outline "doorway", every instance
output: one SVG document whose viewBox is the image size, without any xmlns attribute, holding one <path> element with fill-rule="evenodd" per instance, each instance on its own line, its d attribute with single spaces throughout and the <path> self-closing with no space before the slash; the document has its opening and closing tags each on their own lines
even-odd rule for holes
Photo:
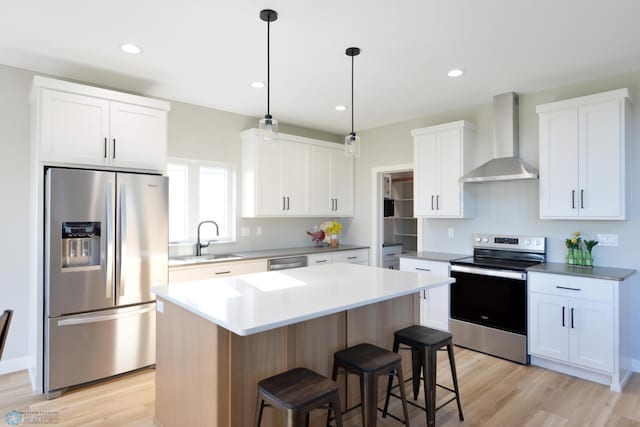
<svg viewBox="0 0 640 427">
<path fill-rule="evenodd" d="M 372 214 L 372 242 L 371 253 L 373 261 L 371 265 L 392 268 L 397 264 L 397 253 L 409 251 L 416 251 L 419 246 L 418 235 L 418 222 L 413 213 L 413 163 L 372 168 L 372 201 L 373 205 Z"/>
</svg>

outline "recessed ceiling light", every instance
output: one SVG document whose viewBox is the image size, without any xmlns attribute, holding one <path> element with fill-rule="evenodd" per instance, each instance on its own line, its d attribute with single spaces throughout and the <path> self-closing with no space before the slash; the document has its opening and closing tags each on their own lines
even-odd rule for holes
<svg viewBox="0 0 640 427">
<path fill-rule="evenodd" d="M 256 88 L 264 88 L 265 86 L 265 84 L 263 82 L 259 81 L 254 81 L 250 83 L 251 87 Z"/>
<path fill-rule="evenodd" d="M 336 111 L 344 111 L 348 108 L 346 106 L 342 105 L 338 105 L 334 107 Z"/>
<path fill-rule="evenodd" d="M 120 48 L 123 52 L 131 54 L 138 54 L 142 53 L 142 49 L 138 46 L 133 44 L 124 44 L 120 46 Z"/>
<path fill-rule="evenodd" d="M 465 72 L 463 69 L 459 69 L 455 68 L 449 71 L 447 75 L 450 77 L 458 77 L 462 76 Z"/>
</svg>

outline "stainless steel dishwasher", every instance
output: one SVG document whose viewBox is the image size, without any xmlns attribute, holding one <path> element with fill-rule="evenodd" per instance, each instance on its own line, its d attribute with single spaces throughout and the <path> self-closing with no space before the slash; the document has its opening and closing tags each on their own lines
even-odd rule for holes
<svg viewBox="0 0 640 427">
<path fill-rule="evenodd" d="M 308 261 L 306 256 L 297 256 L 293 257 L 288 257 L 280 258 L 268 259 L 268 271 L 274 271 L 290 269 L 308 266 Z"/>
</svg>

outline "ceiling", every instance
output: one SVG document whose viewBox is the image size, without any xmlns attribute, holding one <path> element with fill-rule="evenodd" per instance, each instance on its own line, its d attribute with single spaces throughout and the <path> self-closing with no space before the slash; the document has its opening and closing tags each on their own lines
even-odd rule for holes
<svg viewBox="0 0 640 427">
<path fill-rule="evenodd" d="M 447 110 L 489 102 L 494 94 L 510 91 L 525 93 L 640 69 L 640 38 L 637 33 L 640 0 L 326 0 L 319 2 L 297 0 L 243 1 L 195 0 L 114 0 L 103 2 L 80 0 L 0 0 L 0 63 L 151 96 L 166 98 L 257 117 L 266 113 L 266 89 L 254 89 L 248 84 L 255 80 L 266 81 L 266 24 L 257 17 L 262 8 L 274 8 L 280 17 L 271 27 L 271 112 L 279 121 L 341 134 L 350 131 L 350 111 L 334 111 L 335 104 L 350 105 L 350 59 L 343 53 L 348 46 L 359 46 L 363 52 L 355 60 L 355 109 L 356 131 L 367 129 Z M 145 53 L 135 56 L 122 53 L 118 47 L 128 41 L 143 47 Z M 451 79 L 446 74 L 451 67 L 461 67 L 467 71 L 463 78 Z"/>
</svg>

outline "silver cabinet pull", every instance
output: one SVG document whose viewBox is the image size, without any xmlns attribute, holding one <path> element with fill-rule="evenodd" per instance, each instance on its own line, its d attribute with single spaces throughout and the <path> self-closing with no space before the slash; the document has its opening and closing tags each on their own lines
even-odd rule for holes
<svg viewBox="0 0 640 427">
<path fill-rule="evenodd" d="M 431 196 L 431 210 L 435 210 L 434 207 L 434 197 L 436 196 L 432 195 Z"/>
<path fill-rule="evenodd" d="M 113 159 L 117 158 L 116 157 L 116 140 L 117 139 L 113 138 Z"/>
<path fill-rule="evenodd" d="M 565 306 L 562 306 L 562 327 L 565 327 L 565 308 L 566 310 Z"/>
<path fill-rule="evenodd" d="M 339 210 L 338 209 L 338 200 L 336 197 L 335 202 L 335 211 Z"/>
<path fill-rule="evenodd" d="M 314 262 L 319 263 L 325 263 L 329 261 L 326 259 L 322 259 L 324 260 L 317 260 Z"/>
<path fill-rule="evenodd" d="M 221 271 L 219 272 L 215 272 L 215 275 L 218 275 L 229 274 L 232 272 L 230 271 Z"/>
<path fill-rule="evenodd" d="M 575 209 L 575 190 L 572 190 L 571 193 L 571 199 L 572 209 Z"/>
<path fill-rule="evenodd" d="M 350 260 L 352 259 L 356 259 L 359 257 L 355 256 L 350 256 L 346 258 Z"/>
<path fill-rule="evenodd" d="M 584 189 L 581 189 L 580 192 L 580 208 L 583 209 L 584 209 Z"/>
<path fill-rule="evenodd" d="M 286 207 L 286 203 L 284 195 L 282 198 L 282 210 L 284 211 Z"/>
<path fill-rule="evenodd" d="M 425 271 L 431 271 L 431 269 L 422 268 L 418 267 L 415 267 L 416 270 Z"/>
<path fill-rule="evenodd" d="M 286 198 L 287 203 L 287 207 L 286 210 L 290 210 L 290 201 L 288 195 Z"/>
<path fill-rule="evenodd" d="M 104 141 L 104 157 L 106 160 L 107 156 L 107 139 L 105 136 Z"/>
<path fill-rule="evenodd" d="M 576 288 L 561 286 L 556 286 L 557 289 L 561 289 L 575 291 L 581 291 L 581 289 L 580 288 Z"/>
<path fill-rule="evenodd" d="M 439 205 L 439 195 L 436 195 L 436 209 L 439 210 L 440 210 Z"/>
</svg>

